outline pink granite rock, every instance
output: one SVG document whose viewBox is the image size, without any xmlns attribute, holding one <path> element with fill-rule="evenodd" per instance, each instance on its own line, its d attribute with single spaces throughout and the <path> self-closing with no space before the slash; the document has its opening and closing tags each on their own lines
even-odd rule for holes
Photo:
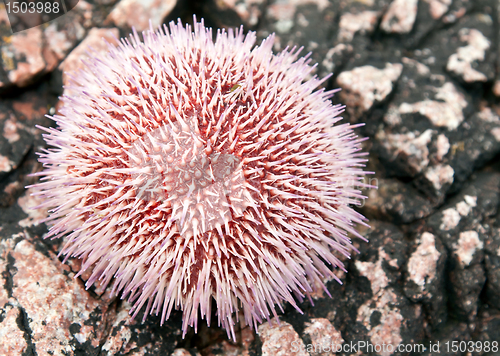
<svg viewBox="0 0 500 356">
<path fill-rule="evenodd" d="M 40 355 L 59 354 L 73 354 L 77 345 L 88 342 L 96 347 L 104 334 L 106 305 L 92 297 L 85 289 L 81 280 L 74 279 L 67 266 L 63 265 L 51 251 L 44 248 L 27 233 L 22 232 L 0 240 L 0 269 L 2 280 L 0 291 L 0 313 L 4 315 L 0 324 L 0 355 L 19 355 L 25 351 Z M 9 336 L 4 339 L 2 335 Z"/>
<path fill-rule="evenodd" d="M 73 50 L 69 54 L 60 65 L 59 67 L 63 72 L 63 84 L 66 85 L 68 81 L 68 72 L 74 72 L 82 68 L 83 64 L 82 62 L 87 58 L 87 51 L 92 51 L 104 53 L 108 51 L 108 44 L 116 45 L 118 43 L 119 31 L 117 28 L 92 28 L 84 40 Z"/>
<path fill-rule="evenodd" d="M 111 12 L 106 20 L 112 23 L 119 28 L 130 29 L 133 27 L 139 32 L 146 30 L 150 27 L 150 20 L 153 28 L 156 28 L 162 24 L 165 17 L 168 16 L 175 6 L 178 0 L 150 0 L 146 1 L 136 0 L 121 0 Z"/>
<path fill-rule="evenodd" d="M 0 65 L 6 75 L 0 75 L 0 88 L 12 86 L 24 87 L 34 82 L 44 74 L 54 70 L 76 44 L 84 38 L 89 28 L 95 25 L 95 21 L 102 17 L 101 12 L 107 12 L 107 7 L 110 7 L 113 1 L 98 8 L 91 4 L 81 0 L 74 8 L 65 15 L 45 24 L 12 34 L 5 10 L 0 11 Z"/>
</svg>

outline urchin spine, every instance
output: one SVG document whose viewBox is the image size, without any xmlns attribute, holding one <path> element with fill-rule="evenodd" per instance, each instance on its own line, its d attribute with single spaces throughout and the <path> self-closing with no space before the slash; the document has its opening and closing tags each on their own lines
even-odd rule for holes
<svg viewBox="0 0 500 356">
<path fill-rule="evenodd" d="M 42 182 L 34 187 L 46 201 L 41 205 L 52 209 L 47 220 L 51 225 L 49 237 L 67 237 L 61 254 L 83 259 L 81 272 L 93 268 L 87 287 L 99 280 L 105 286 L 114 279 L 113 290 L 134 303 L 134 317 L 145 304 L 147 313 L 161 314 L 161 324 L 168 318 L 173 307 L 184 310 L 183 333 L 191 325 L 196 329 L 199 314 L 210 323 L 212 297 L 216 300 L 219 323 L 234 337 L 234 315 L 241 304 L 246 323 L 255 326 L 276 313 L 275 306 L 287 301 L 299 310 L 296 302 L 314 291 L 312 286 L 323 285 L 324 278 L 337 278 L 328 265 L 344 268 L 335 251 L 348 256 L 353 248 L 347 233 L 360 237 L 353 225 L 364 224 L 365 218 L 348 206 L 361 200 L 364 154 L 350 124 L 338 124 L 343 107 L 329 102 L 335 91 L 314 90 L 327 79 L 308 78 L 313 69 L 307 57 L 299 58 L 297 49 L 272 54 L 273 35 L 254 48 L 255 33 L 243 35 L 243 31 L 218 31 L 216 42 L 212 41 L 212 32 L 200 23 L 185 28 L 180 24 L 145 33 L 143 43 L 136 33 L 108 53 L 87 62 L 87 68 L 72 76 L 70 88 L 73 95 L 63 97 L 64 107 L 52 118 L 59 124 L 57 129 L 46 129 L 45 139 L 51 147 L 39 155 L 44 167 Z"/>
</svg>

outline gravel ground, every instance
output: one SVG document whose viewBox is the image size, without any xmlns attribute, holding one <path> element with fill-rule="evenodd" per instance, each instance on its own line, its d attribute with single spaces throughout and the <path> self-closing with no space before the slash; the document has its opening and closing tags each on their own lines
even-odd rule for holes
<svg viewBox="0 0 500 356">
<path fill-rule="evenodd" d="M 12 34 L 4 5 L 0 7 L 0 355 L 352 355 L 500 355 L 500 164 L 500 2 L 493 0 L 212 0 L 199 1 L 81 0 L 68 14 L 43 25 Z M 334 281 L 327 284 L 331 297 L 319 294 L 300 305 L 303 315 L 287 304 L 278 324 L 273 321 L 260 324 L 257 334 L 242 324 L 237 331 L 237 342 L 229 341 L 221 328 L 204 326 L 182 338 L 180 312 L 175 312 L 162 328 L 157 317 L 129 321 L 130 304 L 110 295 L 110 290 L 84 287 L 85 275 L 75 279 L 80 260 L 70 259 L 65 265 L 57 255 L 62 241 L 42 239 L 48 227 L 37 222 L 46 216 L 44 211 L 29 209 L 39 203 L 24 187 L 37 181 L 29 174 L 42 170 L 34 154 L 46 146 L 36 125 L 54 125 L 45 115 L 56 112 L 66 78 L 62 71 L 77 69 L 89 46 L 104 52 L 103 37 L 112 43 L 129 34 L 133 26 L 139 31 L 173 21 L 193 22 L 193 14 L 213 28 L 244 26 L 245 31 L 256 31 L 259 41 L 275 32 L 275 51 L 303 45 L 303 53 L 311 52 L 318 77 L 334 73 L 325 84 L 326 89 L 343 88 L 332 101 L 348 105 L 343 119 L 353 123 L 367 123 L 357 133 L 368 138 L 364 148 L 370 152 L 368 170 L 376 172 L 365 181 L 379 188 L 365 191 L 366 198 L 359 210 L 370 219 L 370 228 L 362 229 L 369 242 L 355 241 L 359 253 L 346 262 L 348 273 L 339 275 L 342 285 Z"/>
</svg>

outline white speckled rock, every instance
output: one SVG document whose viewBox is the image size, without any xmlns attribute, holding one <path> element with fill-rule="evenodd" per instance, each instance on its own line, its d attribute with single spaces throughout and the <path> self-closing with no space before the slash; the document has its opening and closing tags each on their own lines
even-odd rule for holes
<svg viewBox="0 0 500 356">
<path fill-rule="evenodd" d="M 260 325 L 258 329 L 259 336 L 262 342 L 262 356 L 286 356 L 290 355 L 305 356 L 309 355 L 305 350 L 305 346 L 297 333 L 290 324 L 283 321 L 278 322 L 276 319 L 272 319 L 271 322 L 267 322 Z"/>
</svg>

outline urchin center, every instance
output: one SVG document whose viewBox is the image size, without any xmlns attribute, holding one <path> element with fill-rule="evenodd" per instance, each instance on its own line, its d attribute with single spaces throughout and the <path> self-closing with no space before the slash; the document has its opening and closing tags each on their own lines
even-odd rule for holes
<svg viewBox="0 0 500 356">
<path fill-rule="evenodd" d="M 179 233 L 188 237 L 196 236 L 225 225 L 236 217 L 242 215 L 245 208 L 245 192 L 242 160 L 232 154 L 213 152 L 211 148 L 207 149 L 206 143 L 194 127 L 178 122 L 161 126 L 137 139 L 127 151 L 129 165 L 135 169 L 131 176 L 135 192 L 136 198 L 165 204 L 170 211 L 171 220 L 176 222 Z"/>
</svg>

